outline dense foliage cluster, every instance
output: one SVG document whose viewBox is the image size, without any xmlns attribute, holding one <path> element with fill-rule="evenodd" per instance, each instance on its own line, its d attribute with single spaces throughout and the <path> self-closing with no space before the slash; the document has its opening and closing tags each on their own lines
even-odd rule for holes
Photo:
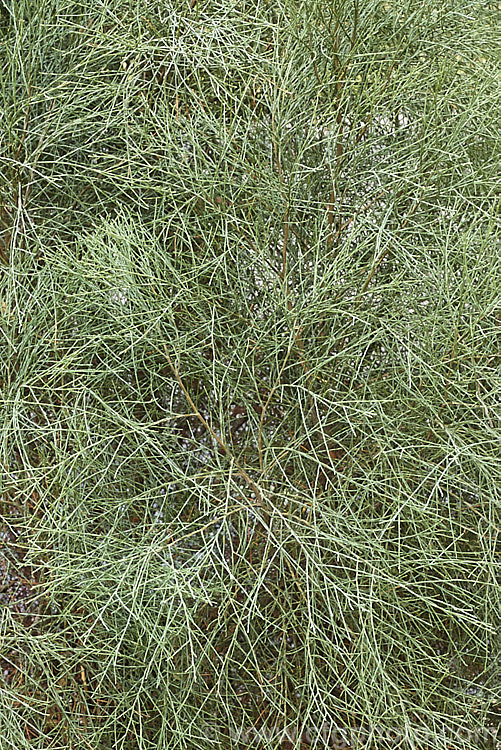
<svg viewBox="0 0 501 750">
<path fill-rule="evenodd" d="M 487 746 L 500 711 L 500 319 L 501 259 L 499 244 L 499 7 L 477 0 L 2 0 L 0 20 L 0 464 L 3 534 L 1 603 L 2 665 L 1 748 L 190 749 L 244 747 L 326 747 L 333 727 L 360 734 L 363 747 L 397 747 L 401 731 L 413 748 Z"/>
</svg>

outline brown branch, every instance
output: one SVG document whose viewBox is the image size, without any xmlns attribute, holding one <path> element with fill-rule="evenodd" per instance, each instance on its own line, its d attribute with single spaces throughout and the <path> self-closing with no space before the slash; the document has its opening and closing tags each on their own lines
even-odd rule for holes
<svg viewBox="0 0 501 750">
<path fill-rule="evenodd" d="M 278 386 L 282 374 L 291 353 L 293 347 L 292 342 L 278 374 L 275 382 L 271 389 L 266 402 L 261 411 L 259 430 L 258 435 L 258 447 L 260 470 L 263 471 L 262 444 L 262 434 L 264 423 L 265 414 L 275 391 Z M 296 340 L 297 336 L 293 339 Z"/>
<path fill-rule="evenodd" d="M 354 19 L 352 36 L 350 41 L 351 47 L 351 51 L 353 50 L 355 45 L 358 27 L 359 8 L 359 4 L 358 0 L 355 0 Z"/>
<path fill-rule="evenodd" d="M 263 508 L 265 506 L 261 491 L 245 470 L 239 464 L 225 443 L 212 428 L 197 408 L 194 402 L 170 356 L 167 345 L 164 342 L 164 353 L 173 374 L 195 415 L 208 431 L 213 438 L 217 443 L 225 456 L 231 459 L 236 468 L 239 475 L 247 484 L 254 493 L 256 497 L 256 504 Z"/>
<path fill-rule="evenodd" d="M 285 286 L 288 303 L 289 310 L 291 310 L 292 306 L 289 296 L 289 293 L 287 277 L 287 247 L 289 231 L 288 214 L 288 208 L 286 208 L 284 219 L 284 236 L 282 252 L 282 279 Z"/>
</svg>

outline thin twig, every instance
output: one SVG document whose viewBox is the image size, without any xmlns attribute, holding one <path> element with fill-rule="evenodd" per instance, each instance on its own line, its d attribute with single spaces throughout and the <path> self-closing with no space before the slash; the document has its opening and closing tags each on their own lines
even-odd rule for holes
<svg viewBox="0 0 501 750">
<path fill-rule="evenodd" d="M 194 413 L 220 447 L 224 455 L 230 458 L 236 469 L 238 474 L 243 478 L 255 495 L 257 500 L 256 504 L 262 507 L 265 506 L 261 490 L 251 478 L 245 470 L 240 465 L 228 447 L 212 428 L 197 408 L 178 371 L 171 359 L 167 345 L 164 342 L 164 353 L 172 372 L 184 394 Z"/>
</svg>

